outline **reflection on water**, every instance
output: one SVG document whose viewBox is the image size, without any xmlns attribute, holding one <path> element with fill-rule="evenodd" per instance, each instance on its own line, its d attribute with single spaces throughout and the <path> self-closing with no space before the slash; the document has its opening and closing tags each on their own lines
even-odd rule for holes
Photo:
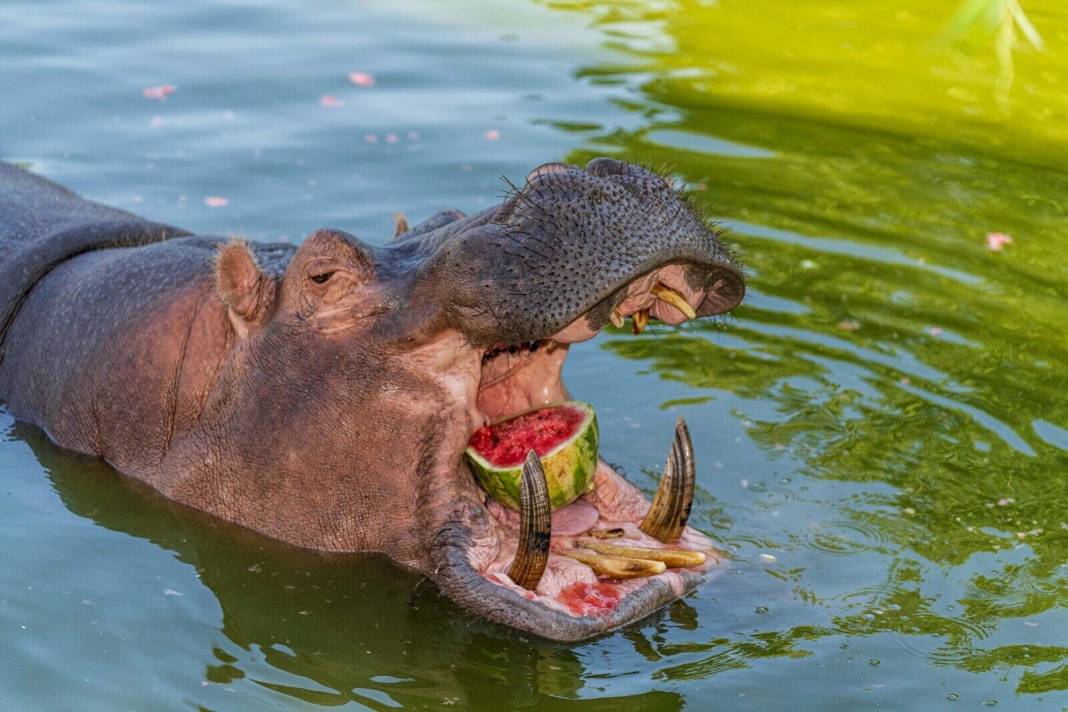
<svg viewBox="0 0 1068 712">
<path fill-rule="evenodd" d="M 572 352 L 565 376 L 575 396 L 598 406 L 605 455 L 651 491 L 675 414 L 685 414 L 694 435 L 700 482 L 692 521 L 731 550 L 730 569 L 710 585 L 631 629 L 576 647 L 538 642 L 469 617 L 416 577 L 376 557 L 328 557 L 290 550 L 177 508 L 92 461 L 56 451 L 40 434 L 2 418 L 0 534 L 10 564 L 0 580 L 2 706 L 183 708 L 279 705 L 397 707 L 790 708 L 1044 707 L 1068 704 L 1068 417 L 1064 322 L 1068 268 L 1065 64 L 1065 11 L 1058 2 L 1027 0 L 1025 9 L 1049 45 L 1045 54 L 1018 51 L 1008 107 L 998 105 L 996 57 L 981 43 L 946 51 L 934 43 L 951 11 L 919 2 L 621 2 L 535 2 L 502 18 L 473 3 L 458 4 L 447 19 L 424 2 L 405 28 L 385 7 L 272 5 L 253 14 L 262 50 L 286 40 L 287 52 L 257 56 L 209 83 L 190 58 L 205 23 L 222 27 L 228 11 L 189 2 L 150 43 L 133 36 L 117 54 L 73 25 L 24 6 L 26 21 L 63 39 L 25 39 L 9 92 L 19 106 L 49 107 L 48 78 L 85 111 L 76 116 L 0 105 L 0 118 L 15 130 L 0 148 L 99 198 L 185 226 L 293 239 L 325 222 L 383 237 L 398 207 L 417 219 L 448 205 L 471 209 L 494 196 L 500 172 L 516 177 L 545 159 L 583 161 L 603 152 L 669 169 L 702 211 L 725 226 L 751 277 L 747 302 L 723 322 L 633 336 L 614 329 Z M 200 49 L 228 62 L 252 39 L 235 31 Z M 139 88 L 168 79 L 180 88 L 164 105 L 145 107 Z M 330 82 L 355 68 L 376 72 L 374 90 L 340 89 Z M 137 14 L 95 21 L 115 44 Z M 201 205 L 202 194 L 226 194 L 232 208 L 214 212 Z M 333 114 L 316 103 L 328 91 L 346 100 Z M 995 231 L 1013 238 L 993 251 L 985 236 Z M 80 81 L 55 70 L 82 66 Z M 54 145 L 60 122 L 71 146 Z"/>
<path fill-rule="evenodd" d="M 786 478 L 763 478 L 754 506 L 778 519 L 759 540 L 735 513 L 739 554 L 762 547 L 783 549 L 802 564 L 785 576 L 813 615 L 828 614 L 833 624 L 806 634 L 879 639 L 889 633 L 893 644 L 927 662 L 974 672 L 997 672 L 1019 694 L 1068 689 L 1068 649 L 1064 648 L 1068 512 L 1068 457 L 1060 434 L 1067 423 L 1064 323 L 1068 236 L 1062 166 L 1046 167 L 1053 155 L 1063 155 L 1063 121 L 1002 123 L 996 130 L 1031 134 L 1004 151 L 955 124 L 912 133 L 909 124 L 962 108 L 925 90 L 948 79 L 931 56 L 907 62 L 879 88 L 889 99 L 868 103 L 874 84 L 857 78 L 873 64 L 809 77 L 803 64 L 770 73 L 765 65 L 790 50 L 772 44 L 763 63 L 721 71 L 754 36 L 750 32 L 719 47 L 701 37 L 700 28 L 729 33 L 730 23 L 757 11 L 732 2 L 705 11 L 698 3 L 682 3 L 690 12 L 661 14 L 626 5 L 631 22 L 658 23 L 675 42 L 659 52 L 628 44 L 634 64 L 590 71 L 631 83 L 643 99 L 632 107 L 653 115 L 647 126 L 595 138 L 596 148 L 571 154 L 578 161 L 612 146 L 618 155 L 670 166 L 700 206 L 721 219 L 751 271 L 751 295 L 722 334 L 713 327 L 696 327 L 652 341 L 620 336 L 605 343 L 613 353 L 647 363 L 654 373 L 730 403 L 746 434 L 765 454 L 765 468 L 790 473 Z M 821 42 L 852 33 L 859 47 L 877 24 L 854 25 L 865 10 L 825 2 L 792 12 L 781 3 L 759 4 L 831 23 Z M 833 109 L 864 117 L 845 123 L 806 115 L 832 99 L 814 89 L 841 90 Z M 1016 115 L 1031 115 L 1049 106 L 1021 91 L 1012 101 Z M 897 22 L 930 26 L 933 16 L 911 16 L 919 8 L 898 2 Z M 1054 81 L 1054 58 L 1041 56 L 1028 82 Z M 1009 250 L 989 250 L 983 236 L 994 231 L 1016 236 Z M 617 21 L 602 3 L 582 7 L 610 27 Z M 1049 4 L 1031 3 L 1045 21 L 1061 11 Z M 860 571 L 853 586 L 832 582 L 845 570 Z M 804 91 L 804 109 L 768 110 L 795 100 Z M 996 110 L 983 110 L 977 123 L 1001 123 Z M 969 68 L 959 66 L 948 82 L 967 80 Z M 805 496 L 795 477 L 819 493 Z M 701 136 L 709 141 L 662 138 Z M 778 85 L 760 85 L 774 74 Z"/>
</svg>

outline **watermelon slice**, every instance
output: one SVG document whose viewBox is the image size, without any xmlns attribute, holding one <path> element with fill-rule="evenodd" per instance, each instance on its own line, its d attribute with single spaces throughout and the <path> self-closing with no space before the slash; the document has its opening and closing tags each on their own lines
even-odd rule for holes
<svg viewBox="0 0 1068 712">
<path fill-rule="evenodd" d="M 534 409 L 505 420 L 480 428 L 472 435 L 466 453 L 471 468 L 482 487 L 500 503 L 519 511 L 519 492 L 522 464 L 529 449 L 534 449 L 541 459 L 547 482 L 551 509 L 556 511 L 592 489 L 598 454 L 599 434 L 595 413 L 591 405 L 577 401 L 570 401 Z"/>
</svg>

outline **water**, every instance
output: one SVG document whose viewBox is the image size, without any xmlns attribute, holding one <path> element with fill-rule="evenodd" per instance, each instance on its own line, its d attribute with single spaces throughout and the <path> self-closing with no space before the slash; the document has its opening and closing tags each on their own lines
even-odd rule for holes
<svg viewBox="0 0 1068 712">
<path fill-rule="evenodd" d="M 538 163 L 607 153 L 670 168 L 706 213 L 724 224 L 751 277 L 748 301 L 724 322 L 632 337 L 616 331 L 573 351 L 565 376 L 576 396 L 598 406 L 606 456 L 651 491 L 677 413 L 685 415 L 695 436 L 700 480 L 694 522 L 732 551 L 729 574 L 642 623 L 588 644 L 568 647 L 531 640 L 470 618 L 414 576 L 373 557 L 339 561 L 290 550 L 174 506 L 92 460 L 65 453 L 0 410 L 0 631 L 0 709 L 391 708 L 810 709 L 1060 709 L 1068 704 L 1068 408 L 1065 404 L 1068 153 L 1068 12 L 1055 0 L 1023 0 L 1047 50 L 1015 49 L 1011 69 L 980 30 L 950 48 L 940 41 L 953 3 L 819 1 L 550 3 L 410 2 L 52 3 L 9 0 L 0 7 L 0 157 L 23 162 L 90 197 L 193 230 L 295 241 L 322 224 L 344 228 L 376 243 L 387 238 L 398 209 L 417 220 L 448 206 L 475 211 Z M 143 87 L 175 85 L 164 102 L 144 98 Z M 352 71 L 374 74 L 373 88 L 348 84 Z M 1013 237 L 999 252 L 987 248 L 988 232 Z"/>
</svg>

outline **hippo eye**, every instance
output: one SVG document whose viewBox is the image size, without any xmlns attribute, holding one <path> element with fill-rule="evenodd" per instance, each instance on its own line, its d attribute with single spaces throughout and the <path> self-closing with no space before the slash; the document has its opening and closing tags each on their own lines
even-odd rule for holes
<svg viewBox="0 0 1068 712">
<path fill-rule="evenodd" d="M 326 272 L 321 274 L 311 275 L 311 280 L 318 284 L 323 284 L 329 280 L 333 276 L 334 272 Z"/>
</svg>

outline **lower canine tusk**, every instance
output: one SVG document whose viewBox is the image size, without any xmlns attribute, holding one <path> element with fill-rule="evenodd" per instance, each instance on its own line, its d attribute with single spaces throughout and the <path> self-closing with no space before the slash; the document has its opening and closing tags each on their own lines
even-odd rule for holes
<svg viewBox="0 0 1068 712">
<path fill-rule="evenodd" d="M 664 543 L 672 543 L 680 538 L 688 520 L 693 501 L 695 482 L 695 470 L 692 443 L 685 421 L 680 416 L 676 423 L 676 428 L 671 452 L 666 463 L 654 500 L 640 526 L 642 531 Z"/>
<path fill-rule="evenodd" d="M 625 322 L 623 315 L 619 312 L 618 308 L 613 308 L 610 314 L 610 320 L 613 325 L 617 328 L 622 328 Z"/>
<path fill-rule="evenodd" d="M 651 291 L 657 298 L 673 306 L 677 309 L 688 319 L 695 319 L 697 315 L 694 309 L 680 293 L 658 282 L 652 286 Z"/>
<path fill-rule="evenodd" d="M 548 562 L 551 537 L 551 511 L 545 474 L 540 459 L 534 450 L 530 450 L 523 465 L 520 483 L 520 520 L 519 537 L 516 555 L 508 575 L 518 585 L 529 590 L 536 590 Z"/>
</svg>

